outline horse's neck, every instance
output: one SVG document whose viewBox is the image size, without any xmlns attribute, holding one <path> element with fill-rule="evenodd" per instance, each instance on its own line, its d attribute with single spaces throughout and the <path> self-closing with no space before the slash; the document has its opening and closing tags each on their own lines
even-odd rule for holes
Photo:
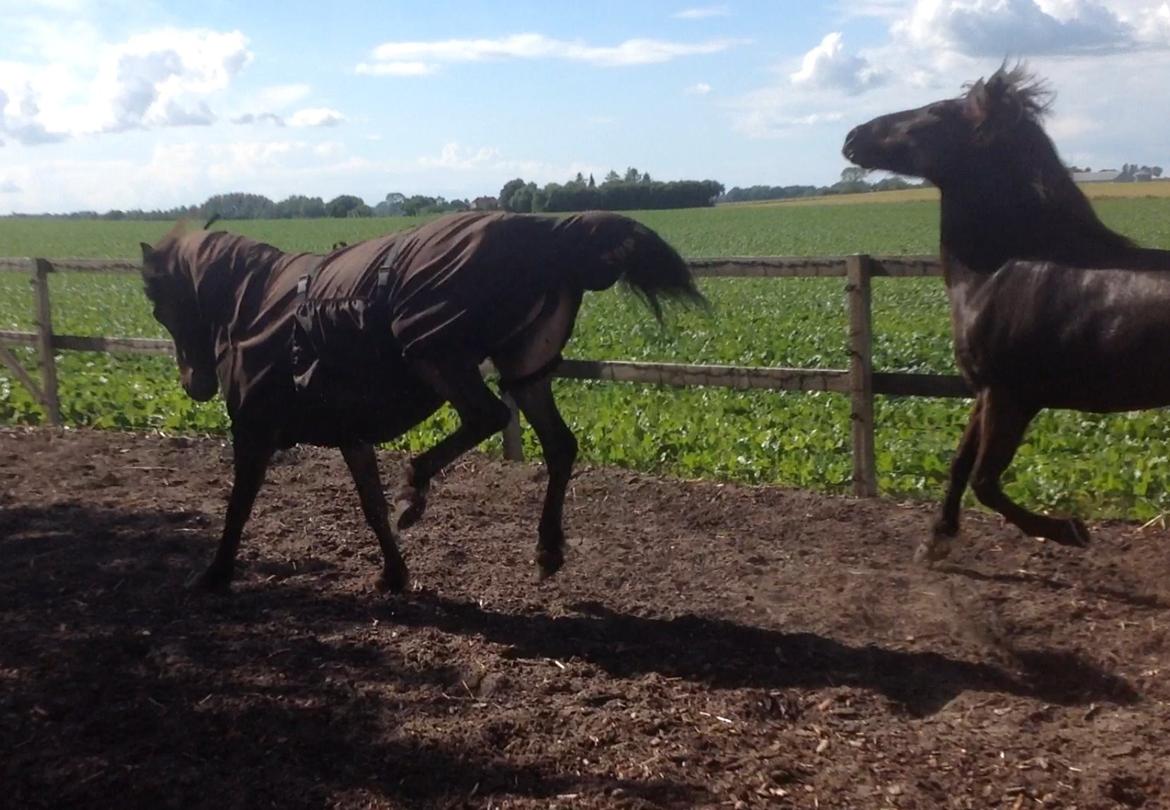
<svg viewBox="0 0 1170 810">
<path fill-rule="evenodd" d="M 1006 262 L 1015 259 L 1043 261 L 1088 268 L 1170 269 L 1170 253 L 1133 247 L 1126 238 L 1110 230 L 1098 220 L 1086 198 L 1076 189 L 1066 193 L 1041 194 L 1026 181 L 1009 178 L 972 178 L 967 182 L 943 189 L 941 207 L 941 235 L 944 248 L 972 271 L 991 274 Z"/>
<path fill-rule="evenodd" d="M 976 287 L 1007 262 L 1014 259 L 1049 261 L 1076 267 L 1146 270 L 1170 270 L 1170 251 L 1134 247 L 1127 244 L 1126 240 L 1097 223 L 1084 223 L 1073 213 L 1056 206 L 1034 206 L 1014 208 L 996 202 L 991 204 L 944 192 L 941 209 L 941 251 L 951 268 L 948 272 L 948 287 L 953 282 Z"/>
<path fill-rule="evenodd" d="M 204 269 L 204 274 L 197 282 L 197 288 L 211 300 L 201 302 L 219 327 L 227 327 L 238 314 L 238 307 L 244 297 L 244 289 L 250 285 L 264 284 L 271 269 L 284 254 L 276 248 L 247 240 L 239 240 L 225 246 L 224 254 L 217 260 L 212 260 Z"/>
</svg>

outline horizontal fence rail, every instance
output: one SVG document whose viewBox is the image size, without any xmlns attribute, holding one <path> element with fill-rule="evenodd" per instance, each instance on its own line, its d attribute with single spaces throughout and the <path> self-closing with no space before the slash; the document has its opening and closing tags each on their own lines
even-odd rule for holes
<svg viewBox="0 0 1170 810">
<path fill-rule="evenodd" d="M 843 278 L 848 320 L 847 342 L 850 364 L 848 369 L 790 368 L 564 359 L 553 374 L 561 378 L 687 387 L 710 386 L 741 390 L 831 392 L 850 396 L 854 493 L 866 496 L 877 495 L 874 438 L 874 396 L 971 397 L 971 391 L 960 376 L 874 371 L 872 367 L 873 332 L 870 279 L 877 277 L 893 278 L 939 276 L 943 273 L 937 258 L 930 256 L 881 256 L 854 255 L 835 257 L 744 257 L 698 258 L 687 260 L 695 276 L 709 278 Z M 0 331 L 0 360 L 42 405 L 50 424 L 61 424 L 55 353 L 61 350 L 163 355 L 174 354 L 170 340 L 108 336 L 81 336 L 56 333 L 52 328 L 48 275 L 54 272 L 109 273 L 138 272 L 140 264 L 130 260 L 13 258 L 0 256 L 0 271 L 29 272 L 33 288 L 36 331 Z M 521 460 L 520 430 L 514 403 L 508 401 L 514 416 L 504 435 L 505 456 L 512 460 Z M 42 378 L 39 386 L 9 349 L 13 347 L 36 348 Z"/>
</svg>

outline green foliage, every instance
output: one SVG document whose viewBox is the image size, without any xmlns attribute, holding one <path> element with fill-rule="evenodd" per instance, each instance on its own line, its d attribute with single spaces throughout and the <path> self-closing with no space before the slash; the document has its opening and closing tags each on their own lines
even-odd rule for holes
<svg viewBox="0 0 1170 810">
<path fill-rule="evenodd" d="M 597 185 L 592 175 L 587 180 L 581 173 L 565 184 L 549 183 L 542 189 L 518 179 L 510 181 L 501 189 L 500 204 L 507 210 L 518 212 L 566 212 L 592 210 L 626 211 L 640 209 L 681 209 L 711 206 L 723 192 L 723 185 L 713 180 L 659 182 L 631 167 L 623 179 L 611 171 L 601 185 Z"/>
<path fill-rule="evenodd" d="M 850 475 L 848 403 L 839 395 L 728 391 L 712 388 L 673 389 L 590 382 L 557 381 L 559 403 L 581 442 L 582 462 L 614 464 L 655 472 L 846 491 Z M 715 306 L 713 317 L 674 311 L 663 330 L 633 298 L 617 290 L 587 295 L 568 356 L 776 366 L 845 368 L 845 318 L 842 279 L 709 280 L 700 284 Z M 1051 411 L 1038 418 L 1009 473 L 1008 491 L 1028 504 L 1100 516 L 1148 517 L 1170 507 L 1170 421 L 1157 411 L 1106 416 Z M 937 204 L 924 202 L 885 205 L 720 207 L 707 209 L 635 213 L 687 256 L 754 255 L 928 254 L 937 244 Z M 118 428 L 223 432 L 228 421 L 218 400 L 201 406 L 183 396 L 170 360 L 67 352 L 59 355 L 62 407 L 69 423 Z M 877 467 L 882 491 L 897 496 L 938 498 L 969 407 L 966 402 L 915 398 L 878 398 Z M 875 364 L 878 369 L 949 373 L 954 371 L 945 293 L 940 279 L 877 279 L 874 283 Z M 133 275 L 60 274 L 51 278 L 55 326 L 62 333 L 163 337 Z M 0 220 L 0 255 L 123 257 L 136 255 L 138 241 L 154 241 L 168 228 L 167 222 Z M 352 242 L 422 222 L 422 217 L 234 222 L 223 226 L 292 250 L 326 251 L 336 241 Z M 1170 199 L 1102 200 L 1095 205 L 1108 223 L 1147 245 L 1170 248 Z M 26 274 L 0 272 L 0 329 L 31 330 L 32 299 Z M 0 370 L 0 423 L 38 423 L 40 410 L 20 385 Z M 456 417 L 447 409 L 394 444 L 418 452 L 454 428 Z M 535 437 L 526 429 L 524 440 L 530 457 L 540 457 Z M 31 368 L 35 362 L 32 351 L 17 351 Z M 498 437 L 487 448 L 498 452 Z"/>
</svg>

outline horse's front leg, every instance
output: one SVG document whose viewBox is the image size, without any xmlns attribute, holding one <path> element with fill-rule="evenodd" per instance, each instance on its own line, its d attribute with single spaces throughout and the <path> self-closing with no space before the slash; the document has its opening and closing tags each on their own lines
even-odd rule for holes
<svg viewBox="0 0 1170 810">
<path fill-rule="evenodd" d="M 206 590 L 223 592 L 228 590 L 234 573 L 235 562 L 244 526 L 248 520 L 274 449 L 271 444 L 244 432 L 233 437 L 233 448 L 234 478 L 221 539 L 215 555 L 207 569 L 193 580 L 192 586 Z"/>
<path fill-rule="evenodd" d="M 970 478 L 980 444 L 981 414 L 981 398 L 977 397 L 970 417 L 951 465 L 948 486 L 930 537 L 918 545 L 914 557 L 916 562 L 933 562 L 943 559 L 950 553 L 952 542 L 959 532 L 960 512 L 962 497 Z"/>
<path fill-rule="evenodd" d="M 577 441 L 559 413 L 553 396 L 550 376 L 528 382 L 510 389 L 519 407 L 535 431 L 542 447 L 548 475 L 547 488 L 538 531 L 537 562 L 542 579 L 553 575 L 562 567 L 564 560 L 563 508 L 567 486 L 571 476 L 578 449 Z"/>
<path fill-rule="evenodd" d="M 378 590 L 399 593 L 405 589 L 409 580 L 408 570 L 398 548 L 397 535 L 388 518 L 388 510 L 382 487 L 375 450 L 372 444 L 362 442 L 344 446 L 341 450 L 356 485 L 366 521 L 377 537 L 383 554 L 383 572 L 375 583 Z"/>
<path fill-rule="evenodd" d="M 430 449 L 411 459 L 407 464 L 404 485 L 396 497 L 395 522 L 399 529 L 406 529 L 423 515 L 430 479 L 461 455 L 506 426 L 510 418 L 510 410 L 487 386 L 477 367 L 417 362 L 411 370 L 444 401 L 450 402 L 460 417 L 459 428 Z"/>
</svg>

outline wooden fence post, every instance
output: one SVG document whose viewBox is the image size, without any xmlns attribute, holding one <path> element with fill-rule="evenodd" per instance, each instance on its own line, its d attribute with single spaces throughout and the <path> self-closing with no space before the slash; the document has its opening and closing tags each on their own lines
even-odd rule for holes
<svg viewBox="0 0 1170 810">
<path fill-rule="evenodd" d="M 522 441 L 522 434 L 517 405 L 511 394 L 504 393 L 501 400 L 508 406 L 511 414 L 509 422 L 503 431 L 503 447 L 505 459 L 511 461 L 523 461 L 524 457 Z"/>
<path fill-rule="evenodd" d="M 851 255 L 846 260 L 846 289 L 849 320 L 848 348 L 850 359 L 850 384 L 853 494 L 871 498 L 877 495 L 872 354 L 871 267 L 872 259 L 867 255 Z"/>
<path fill-rule="evenodd" d="M 58 427 L 62 423 L 60 410 L 57 375 L 55 360 L 48 275 L 53 271 L 52 265 L 47 259 L 37 258 L 32 260 L 33 264 L 32 284 L 34 288 L 36 301 L 37 346 L 42 376 L 42 403 L 50 424 Z"/>
</svg>

